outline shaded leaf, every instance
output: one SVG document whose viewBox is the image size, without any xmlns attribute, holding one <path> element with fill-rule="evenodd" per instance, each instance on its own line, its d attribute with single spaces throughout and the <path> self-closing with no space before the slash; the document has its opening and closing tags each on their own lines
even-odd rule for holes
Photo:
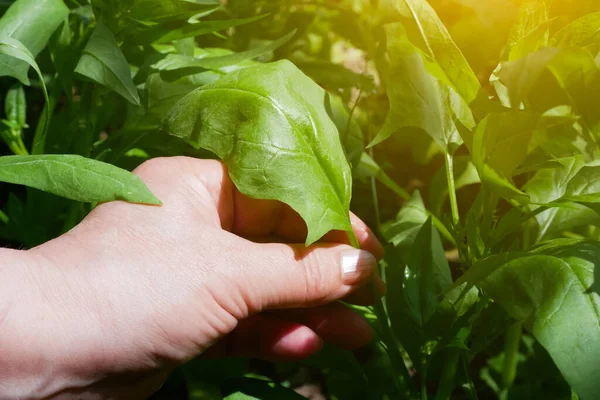
<svg viewBox="0 0 600 400">
<path fill-rule="evenodd" d="M 308 227 L 307 245 L 313 243 L 331 230 L 343 230 L 353 232 L 348 219 L 351 190 L 351 175 L 336 127 L 327 114 L 325 106 L 327 99 L 326 93 L 288 61 L 280 62 L 242 69 L 189 94 L 176 105 L 165 122 L 165 130 L 171 134 L 184 138 L 194 145 L 211 151 L 219 156 L 228 166 L 232 179 L 240 191 L 253 198 L 278 200 L 289 205 L 302 216 Z"/>
<path fill-rule="evenodd" d="M 406 304 L 417 325 L 423 327 L 436 312 L 446 291 L 452 286 L 452 279 L 450 269 L 439 234 L 433 225 L 432 220 L 428 220 L 422 227 L 416 237 L 411 250 L 408 255 L 404 283 L 404 292 Z"/>
<path fill-rule="evenodd" d="M 275 383 L 260 379 L 246 378 L 239 378 L 228 382 L 223 390 L 225 394 L 224 400 L 305 400 L 305 398 L 291 390 Z"/>
<path fill-rule="evenodd" d="M 391 243 L 396 247 L 402 248 L 406 250 L 411 248 L 415 240 L 417 235 L 430 216 L 425 207 L 419 190 L 413 193 L 412 199 L 405 203 L 395 219 L 395 221 L 383 224 L 382 228 L 382 232 L 386 240 Z"/>
<path fill-rule="evenodd" d="M 527 196 L 513 185 L 512 178 L 514 172 L 526 158 L 537 120 L 535 116 L 527 112 L 512 111 L 503 113 L 492 113 L 482 120 L 478 127 L 473 140 L 472 159 L 479 172 L 481 179 L 488 184 L 502 196 L 508 199 L 524 203 L 528 202 Z"/>
<path fill-rule="evenodd" d="M 600 372 L 600 365 L 597 361 L 600 356 L 600 298 L 593 284 L 598 278 L 600 246 L 597 242 L 571 243 L 558 242 L 539 249 L 534 254 L 517 257 L 504 263 L 498 263 L 497 268 L 479 285 L 514 318 L 524 323 L 526 327 L 546 349 L 567 380 L 583 399 L 594 398 L 600 387 L 596 377 Z"/>
<path fill-rule="evenodd" d="M 24 185 L 77 201 L 94 203 L 121 200 L 137 203 L 160 204 L 139 178 L 131 173 L 108 164 L 74 155 L 44 155 L 42 156 L 10 156 L 0 157 L 0 181 L 16 184 Z"/>
<path fill-rule="evenodd" d="M 191 37 L 204 35 L 242 25 L 248 24 L 264 18 L 264 16 L 250 17 L 252 18 L 223 20 L 199 21 L 193 24 L 189 23 L 182 26 L 179 24 L 162 24 L 136 33 L 132 38 L 133 43 L 166 43 Z"/>
</svg>

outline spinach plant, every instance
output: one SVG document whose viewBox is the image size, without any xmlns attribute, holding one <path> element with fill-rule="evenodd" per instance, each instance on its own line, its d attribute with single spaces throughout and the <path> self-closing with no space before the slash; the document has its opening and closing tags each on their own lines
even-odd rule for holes
<svg viewBox="0 0 600 400">
<path fill-rule="evenodd" d="M 375 339 L 367 357 L 328 347 L 306 362 L 263 369 L 250 360 L 194 361 L 176 371 L 162 395 L 217 399 L 301 399 L 294 390 L 294 372 L 311 368 L 323 383 L 322 391 L 333 399 L 469 398 L 594 399 L 600 387 L 600 294 L 597 281 L 600 269 L 600 102 L 600 9 L 590 1 L 571 8 L 568 0 L 530 0 L 522 2 L 501 50 L 485 64 L 453 39 L 461 24 L 444 23 L 441 3 L 423 0 L 318 1 L 180 0 L 19 0 L 0 3 L 0 90 L 5 100 L 0 136 L 5 145 L 0 161 L 0 237 L 4 244 L 31 247 L 55 237 L 78 223 L 95 203 L 117 200 L 156 205 L 161 204 L 129 170 L 151 157 L 177 155 L 222 159 L 240 191 L 254 198 L 278 200 L 291 206 L 307 222 L 309 246 L 331 230 L 345 231 L 356 246 L 348 216 L 351 208 L 375 226 L 388 250 L 380 270 L 389 287 L 386 297 L 371 308 L 355 308 L 374 324 Z M 517 9 L 512 0 L 497 0 L 502 7 Z M 486 13 L 485 5 L 472 5 L 472 12 Z M 420 185 L 411 185 L 407 178 L 419 176 Z"/>
</svg>

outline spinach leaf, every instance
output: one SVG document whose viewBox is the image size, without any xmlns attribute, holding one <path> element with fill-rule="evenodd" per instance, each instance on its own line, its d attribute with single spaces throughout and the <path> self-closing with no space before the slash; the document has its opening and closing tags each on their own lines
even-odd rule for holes
<svg viewBox="0 0 600 400">
<path fill-rule="evenodd" d="M 409 127 L 422 129 L 447 153 L 452 152 L 463 143 L 454 121 L 454 115 L 451 108 L 452 96 L 452 89 L 430 74 L 427 68 L 421 52 L 409 42 L 404 29 L 401 24 L 393 24 L 386 27 L 388 42 L 389 65 L 385 65 L 384 79 L 387 83 L 391 105 L 390 111 L 384 126 L 370 145 L 373 146 L 382 142 L 397 132 L 408 134 L 407 130 L 401 130 Z"/>
<path fill-rule="evenodd" d="M 10 156 L 0 157 L 0 181 L 15 184 L 24 185 L 77 201 L 94 203 L 121 200 L 132 202 L 159 205 L 160 201 L 156 199 L 141 180 L 133 174 L 112 165 L 74 155 L 41 155 L 39 156 Z"/>
<path fill-rule="evenodd" d="M 461 51 L 452 39 L 450 34 L 429 3 L 425 0 L 394 0 L 398 11 L 404 15 L 409 15 L 418 31 L 424 44 L 424 51 L 440 65 L 442 73 L 437 74 L 438 78 L 450 82 L 454 90 L 469 104 L 475 101 L 481 89 L 479 81 Z"/>
<path fill-rule="evenodd" d="M 417 326 L 423 327 L 435 313 L 439 306 L 444 293 L 452 286 L 452 281 L 450 269 L 439 234 L 433 225 L 430 217 L 419 231 L 413 244 L 412 248 L 408 254 L 403 287 L 406 305 Z"/>
<path fill-rule="evenodd" d="M 297 32 L 293 31 L 281 38 L 265 45 L 243 52 L 234 53 L 221 56 L 196 58 L 178 54 L 170 54 L 152 66 L 155 69 L 161 71 L 168 71 L 185 70 L 187 75 L 207 70 L 217 70 L 229 66 L 238 64 L 244 61 L 259 57 L 280 47 L 289 41 Z"/>
<path fill-rule="evenodd" d="M 61 0 L 19 0 L 14 2 L 0 19 L 0 41 L 10 38 L 18 41 L 29 50 L 33 59 L 44 49 L 53 33 L 68 15 L 70 11 Z M 18 58 L 9 57 L 5 54 L 0 54 L 0 76 L 11 76 L 18 79 L 25 84 L 28 84 L 27 73 L 31 64 Z"/>
<path fill-rule="evenodd" d="M 141 105 L 138 92 L 131 75 L 128 64 L 112 32 L 103 24 L 99 22 L 91 36 L 83 52 L 75 71 L 80 74 L 102 85 L 106 86 L 120 95 L 133 104 L 139 106 Z"/>
<path fill-rule="evenodd" d="M 308 229 L 307 246 L 313 243 L 331 230 L 352 231 L 349 220 L 349 207 L 351 192 L 351 175 L 337 130 L 326 111 L 327 94 L 287 60 L 275 63 L 242 69 L 189 94 L 176 105 L 165 122 L 165 130 L 171 134 L 184 138 L 194 145 L 212 151 L 227 164 L 232 179 L 241 192 L 253 198 L 279 200 L 295 209 L 306 222 Z"/>
<path fill-rule="evenodd" d="M 600 299 L 596 285 L 598 274 L 600 249 L 597 242 L 559 242 L 538 249 L 534 254 L 497 255 L 487 260 L 477 269 L 488 269 L 489 275 L 478 284 L 514 318 L 524 323 L 526 327 L 548 351 L 564 376 L 574 389 L 583 399 L 593 398 L 600 388 L 599 381 L 595 378 L 600 372 L 597 360 L 600 355 Z"/>
</svg>

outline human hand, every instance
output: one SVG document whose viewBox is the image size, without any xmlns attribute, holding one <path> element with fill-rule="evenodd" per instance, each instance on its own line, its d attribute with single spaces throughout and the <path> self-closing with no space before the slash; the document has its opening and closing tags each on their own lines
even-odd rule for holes
<svg viewBox="0 0 600 400">
<path fill-rule="evenodd" d="M 371 336 L 369 324 L 336 300 L 366 305 L 373 301 L 367 282 L 374 277 L 377 261 L 384 252 L 373 234 L 360 220 L 352 216 L 354 230 L 364 251 L 358 251 L 347 245 L 346 233 L 333 231 L 319 244 L 306 248 L 302 244 L 306 236 L 306 226 L 295 212 L 278 202 L 248 199 L 235 189 L 222 162 L 169 157 L 149 161 L 135 171 L 163 203 L 162 208 L 116 202 L 100 205 L 72 232 L 29 252 L 36 268 L 30 272 L 38 288 L 36 299 L 6 317 L 1 329 L 22 332 L 34 327 L 38 334 L 29 333 L 12 344 L 20 348 L 11 365 L 25 362 L 32 373 L 45 378 L 36 389 L 45 396 L 57 398 L 145 398 L 157 390 L 173 368 L 201 354 L 206 357 L 239 356 L 284 360 L 303 358 L 317 352 L 323 339 L 348 349 L 359 348 L 368 343 Z M 376 283 L 383 289 L 383 283 L 375 276 Z"/>
</svg>

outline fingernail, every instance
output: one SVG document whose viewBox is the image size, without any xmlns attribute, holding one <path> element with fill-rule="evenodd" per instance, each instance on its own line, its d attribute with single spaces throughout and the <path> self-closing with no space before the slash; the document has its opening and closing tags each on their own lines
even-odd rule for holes
<svg viewBox="0 0 600 400">
<path fill-rule="evenodd" d="M 363 282 L 367 279 L 372 276 L 377 266 L 377 260 L 371 253 L 360 250 L 353 250 L 342 253 L 342 272 L 344 284 L 349 285 L 355 285 Z"/>
</svg>

